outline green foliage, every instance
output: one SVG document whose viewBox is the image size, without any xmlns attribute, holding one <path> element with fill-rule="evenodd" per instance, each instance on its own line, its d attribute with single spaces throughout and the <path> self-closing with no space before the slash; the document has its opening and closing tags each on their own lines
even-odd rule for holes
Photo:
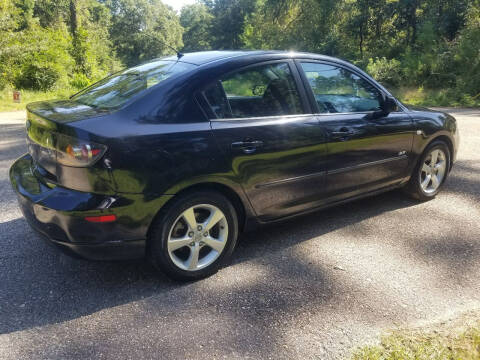
<svg viewBox="0 0 480 360">
<path fill-rule="evenodd" d="M 377 80 L 386 86 L 390 86 L 395 87 L 399 86 L 402 80 L 403 76 L 402 69 L 400 61 L 393 59 L 389 60 L 384 57 L 375 59 L 369 59 L 369 62 L 367 66 L 367 72 Z"/>
<path fill-rule="evenodd" d="M 69 49 L 70 45 L 68 33 L 64 26 L 57 29 L 43 29 L 37 24 L 32 24 L 30 28 L 10 35 L 7 42 L 7 47 L 4 52 L 0 52 L 0 58 L 3 63 L 7 65 L 5 71 L 7 79 L 19 89 L 50 90 L 59 80 L 63 80 L 57 85 L 62 85 L 65 81 L 73 66 L 73 62 L 69 54 Z"/>
<path fill-rule="evenodd" d="M 455 66 L 458 72 L 458 88 L 462 90 L 465 94 L 470 95 L 474 98 L 480 100 L 480 6 L 478 0 L 475 6 L 471 5 L 465 28 L 461 30 L 458 40 L 454 47 L 454 55 Z"/>
<path fill-rule="evenodd" d="M 209 1 L 207 0 L 203 2 L 209 9 L 210 13 L 213 15 L 211 37 L 212 47 L 216 49 L 239 49 L 245 46 L 242 36 L 248 15 L 254 11 L 257 0 L 221 0 Z"/>
<path fill-rule="evenodd" d="M 75 62 L 75 72 L 84 74 L 91 82 L 99 79 L 112 72 L 116 71 L 121 67 L 120 63 L 116 58 L 111 39 L 108 30 L 111 25 L 111 14 L 109 8 L 95 0 L 70 0 L 68 23 L 70 27 L 71 42 L 70 53 Z M 76 18 L 76 26 L 71 26 L 74 19 L 73 8 L 75 8 Z"/>
<path fill-rule="evenodd" d="M 132 66 L 141 62 L 166 54 L 170 54 L 174 53 L 170 47 L 177 49 L 182 47 L 182 37 L 183 29 L 176 14 L 159 0 L 113 0 L 109 5 L 112 15 L 112 24 L 109 30 L 111 40 L 118 56 L 122 62 L 128 66 Z"/>
<path fill-rule="evenodd" d="M 30 89 L 44 91 L 50 90 L 54 86 L 60 75 L 54 68 L 47 65 L 39 65 L 32 63 L 28 63 L 30 64 L 25 64 L 21 71 L 21 75 L 17 77 L 15 82 L 16 88 L 21 89 Z"/>
<path fill-rule="evenodd" d="M 184 45 L 183 51 L 187 52 L 205 50 L 210 50 L 215 40 L 212 29 L 214 16 L 210 12 L 207 6 L 203 4 L 199 3 L 185 6 L 181 9 L 180 19 L 180 23 L 184 29 L 183 39 Z"/>
<path fill-rule="evenodd" d="M 271 49 L 279 48 L 317 52 L 347 59 L 364 68 L 380 81 L 388 86 L 397 87 L 421 88 L 433 96 L 423 100 L 438 104 L 476 104 L 480 97 L 480 5 L 478 0 L 340 0 L 336 1 L 324 0 L 257 0 L 255 10 L 247 17 L 242 38 L 247 47 Z"/>
<path fill-rule="evenodd" d="M 8 84 L 7 78 L 6 77 L 6 73 L 4 72 L 2 73 L 0 73 L 0 91 L 4 89 L 5 89 L 5 88 Z"/>
<path fill-rule="evenodd" d="M 3 0 L 0 4 L 0 71 L 2 75 L 0 82 L 0 87 L 4 87 L 10 84 L 20 89 L 28 89 L 44 91 L 57 87 L 68 85 L 74 73 L 81 73 L 88 78 L 88 82 L 101 78 L 109 72 L 114 71 L 119 67 L 119 63 L 113 56 L 109 38 L 104 26 L 108 25 L 109 15 L 108 8 L 94 0 L 79 0 L 74 2 L 45 0 L 37 1 L 19 1 Z M 69 4 L 74 4 L 81 16 L 77 16 L 75 33 L 72 33 L 71 16 Z"/>
<path fill-rule="evenodd" d="M 254 12 L 248 17 L 245 26 L 245 31 L 242 38 L 247 47 L 270 49 L 305 50 L 322 53 L 328 55 L 340 55 L 344 53 L 340 35 L 343 30 L 336 27 L 336 20 L 333 15 L 338 9 L 342 2 L 331 0 L 307 0 L 303 1 L 289 0 L 259 0 L 256 5 Z"/>
<path fill-rule="evenodd" d="M 173 48 L 187 52 L 214 49 L 279 49 L 316 52 L 346 59 L 365 69 L 376 78 L 390 87 L 409 89 L 402 92 L 409 101 L 425 104 L 474 105 L 480 102 L 480 0 L 199 0 L 194 4 L 183 7 L 179 15 L 159 0 L 0 0 L 0 89 L 16 87 L 27 90 L 32 89 L 56 91 L 60 88 L 80 89 L 126 66 L 131 66 L 163 55 L 175 53 Z"/>
<path fill-rule="evenodd" d="M 69 82 L 72 87 L 78 90 L 85 88 L 91 84 L 90 80 L 85 74 L 81 73 L 74 73 L 72 77 Z"/>
</svg>

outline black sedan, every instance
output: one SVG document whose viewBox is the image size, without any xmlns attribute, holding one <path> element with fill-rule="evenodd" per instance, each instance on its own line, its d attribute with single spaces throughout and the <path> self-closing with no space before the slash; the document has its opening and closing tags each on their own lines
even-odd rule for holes
<svg viewBox="0 0 480 360">
<path fill-rule="evenodd" d="M 114 74 L 66 100 L 31 103 L 27 108 L 27 140 L 30 152 L 17 160 L 10 169 L 10 178 L 25 217 L 33 228 L 67 252 L 91 259 L 121 259 L 147 256 L 155 266 L 177 279 L 197 279 L 213 274 L 232 255 L 239 233 L 255 226 L 401 187 L 410 195 L 422 201 L 431 199 L 439 192 L 456 158 L 459 139 L 455 118 L 445 113 L 406 106 L 394 98 L 387 90 L 358 68 L 338 59 L 307 53 L 251 51 L 247 52 L 201 52 L 162 58 Z"/>
</svg>

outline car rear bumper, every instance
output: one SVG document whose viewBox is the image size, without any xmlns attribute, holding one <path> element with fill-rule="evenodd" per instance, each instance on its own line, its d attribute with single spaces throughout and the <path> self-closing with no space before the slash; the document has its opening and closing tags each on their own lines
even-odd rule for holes
<svg viewBox="0 0 480 360">
<path fill-rule="evenodd" d="M 94 260 L 114 260 L 140 258 L 145 255 L 146 239 L 149 226 L 159 208 L 168 200 L 171 196 L 162 196 L 146 202 L 144 195 L 135 195 L 115 196 L 87 193 L 81 192 L 50 184 L 35 175 L 33 170 L 34 166 L 31 156 L 27 154 L 17 160 L 10 168 L 10 181 L 16 193 L 21 210 L 31 227 L 45 237 L 53 244 L 70 254 L 75 254 L 81 257 Z M 116 221 L 105 223 L 95 223 L 87 221 L 84 217 L 107 215 L 116 215 Z"/>
<path fill-rule="evenodd" d="M 116 260 L 139 259 L 145 257 L 146 240 L 113 241 L 108 241 L 101 243 L 88 244 L 82 243 L 67 242 L 56 240 L 50 237 L 50 235 L 42 229 L 35 226 L 32 222 L 27 220 L 31 227 L 40 234 L 45 241 L 57 248 L 69 256 L 91 260 L 98 260 L 103 261 Z"/>
</svg>

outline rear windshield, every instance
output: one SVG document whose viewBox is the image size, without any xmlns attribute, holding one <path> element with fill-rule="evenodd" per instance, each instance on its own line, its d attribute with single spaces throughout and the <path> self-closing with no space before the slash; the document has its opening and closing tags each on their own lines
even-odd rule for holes
<svg viewBox="0 0 480 360">
<path fill-rule="evenodd" d="M 173 61 L 162 61 L 153 62 L 128 69 L 115 74 L 104 79 L 75 95 L 72 99 L 82 104 L 95 107 L 111 109 L 120 107 L 133 97 L 145 90 L 155 85 L 172 76 L 186 72 L 197 66 L 191 64 Z"/>
</svg>

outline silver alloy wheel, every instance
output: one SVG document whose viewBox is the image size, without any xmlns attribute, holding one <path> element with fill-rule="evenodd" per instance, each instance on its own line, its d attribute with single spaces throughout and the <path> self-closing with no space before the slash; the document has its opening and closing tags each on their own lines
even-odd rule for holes
<svg viewBox="0 0 480 360">
<path fill-rule="evenodd" d="M 186 210 L 176 219 L 171 228 L 168 237 L 168 252 L 171 259 L 175 265 L 184 270 L 189 271 L 195 271 L 206 267 L 213 263 L 221 254 L 225 247 L 228 237 L 228 224 L 224 213 L 218 208 L 209 204 L 201 204 L 190 207 Z"/>
<path fill-rule="evenodd" d="M 433 149 L 430 153 L 425 159 L 420 172 L 420 185 L 423 191 L 427 194 L 431 194 L 435 193 L 442 183 L 445 176 L 447 165 L 446 156 L 444 152 L 440 149 Z"/>
</svg>

